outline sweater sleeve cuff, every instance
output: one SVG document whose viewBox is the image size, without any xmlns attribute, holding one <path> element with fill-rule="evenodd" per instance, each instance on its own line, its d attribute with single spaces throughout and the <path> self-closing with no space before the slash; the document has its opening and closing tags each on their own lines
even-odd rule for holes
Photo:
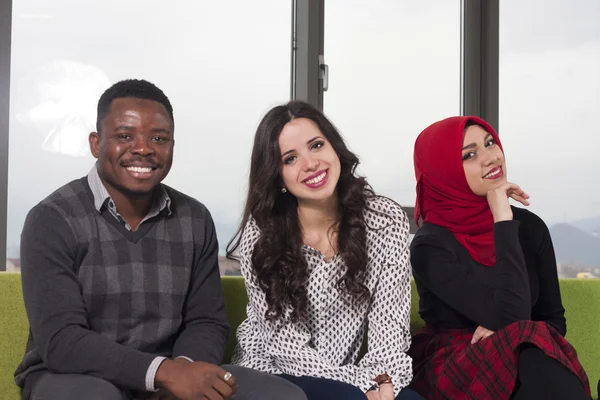
<svg viewBox="0 0 600 400">
<path fill-rule="evenodd" d="M 496 222 L 494 224 L 494 230 L 497 232 L 512 232 L 516 230 L 518 231 L 518 229 L 520 225 L 520 221 L 516 220 L 504 220 L 506 221 L 502 221 Z"/>
<path fill-rule="evenodd" d="M 502 221 L 494 223 L 494 240 L 497 247 L 506 244 L 511 246 L 516 244 L 520 246 L 519 241 L 519 233 L 520 221 L 516 220 L 509 220 L 507 221 Z"/>
<path fill-rule="evenodd" d="M 145 380 L 146 390 L 150 392 L 156 392 L 157 390 L 155 387 L 155 377 L 158 369 L 164 360 L 166 360 L 166 357 L 156 357 L 152 362 L 149 367 L 147 371 Z"/>
</svg>

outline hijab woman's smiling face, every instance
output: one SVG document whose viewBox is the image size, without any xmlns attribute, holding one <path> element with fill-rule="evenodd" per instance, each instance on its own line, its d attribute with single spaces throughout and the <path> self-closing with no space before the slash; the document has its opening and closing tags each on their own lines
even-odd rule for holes
<svg viewBox="0 0 600 400">
<path fill-rule="evenodd" d="M 488 191 L 498 187 L 507 182 L 504 153 L 491 134 L 478 125 L 471 125 L 465 129 L 462 152 L 463 166 L 467 182 L 474 194 L 481 196 L 486 196 Z"/>
</svg>

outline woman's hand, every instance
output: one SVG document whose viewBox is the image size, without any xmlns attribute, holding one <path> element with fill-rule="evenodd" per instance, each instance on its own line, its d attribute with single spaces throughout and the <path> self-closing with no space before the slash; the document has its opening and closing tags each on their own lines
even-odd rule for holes
<svg viewBox="0 0 600 400">
<path fill-rule="evenodd" d="M 381 400 L 380 395 L 379 397 L 379 392 L 375 390 L 371 390 L 366 392 L 366 396 L 368 400 Z"/>
<path fill-rule="evenodd" d="M 495 332 L 481 326 L 478 326 L 473 335 L 471 342 L 471 344 L 474 344 L 494 334 Z"/>
<path fill-rule="evenodd" d="M 513 183 L 506 183 L 497 188 L 488 191 L 486 197 L 494 218 L 494 222 L 512 220 L 513 216 L 508 199 L 509 197 L 526 206 L 530 204 L 528 200 L 530 196 L 517 185 Z"/>
<path fill-rule="evenodd" d="M 394 400 L 394 393 L 393 384 L 391 383 L 387 383 L 379 385 L 379 396 L 380 400 Z"/>
</svg>

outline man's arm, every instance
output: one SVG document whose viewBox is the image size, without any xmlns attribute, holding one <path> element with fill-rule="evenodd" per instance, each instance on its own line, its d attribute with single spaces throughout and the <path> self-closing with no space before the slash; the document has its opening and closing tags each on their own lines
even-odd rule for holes
<svg viewBox="0 0 600 400">
<path fill-rule="evenodd" d="M 216 364 L 221 364 L 229 332 L 229 326 L 225 310 L 218 263 L 218 244 L 213 220 L 208 210 L 203 207 L 200 211 L 200 215 L 193 213 L 194 238 L 195 242 L 194 261 L 190 285 L 184 307 L 182 330 L 175 343 L 172 356 L 177 357 L 184 356 L 194 361 L 201 361 Z"/>
<path fill-rule="evenodd" d="M 87 312 L 82 296 L 75 263 L 77 248 L 77 240 L 71 228 L 58 211 L 48 206 L 40 204 L 32 209 L 26 219 L 21 238 L 21 264 L 23 293 L 25 305 L 35 346 L 46 366 L 52 372 L 61 373 L 87 374 L 104 379 L 121 387 L 146 390 L 146 373 L 155 356 L 120 345 L 90 330 L 87 321 Z"/>
</svg>

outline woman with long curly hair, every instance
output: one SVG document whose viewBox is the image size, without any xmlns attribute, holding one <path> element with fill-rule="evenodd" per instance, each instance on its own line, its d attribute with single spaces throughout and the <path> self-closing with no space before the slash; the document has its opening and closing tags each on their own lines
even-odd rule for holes
<svg viewBox="0 0 600 400">
<path fill-rule="evenodd" d="M 238 345 L 234 354 L 233 363 L 281 376 L 301 387 L 310 400 L 360 399 L 381 400 L 420 398 L 416 393 L 404 389 L 412 378 L 411 361 L 406 354 L 410 344 L 409 320 L 410 310 L 410 290 L 408 250 L 409 221 L 400 206 L 388 198 L 376 196 L 364 178 L 354 174 L 359 159 L 350 151 L 333 125 L 319 110 L 304 102 L 293 101 L 270 110 L 261 121 L 255 136 L 251 160 L 248 195 L 240 229 L 228 247 L 228 256 L 239 259 L 249 298 L 247 317 L 237 331 Z M 361 346 L 368 325 L 368 350 L 360 360 Z"/>
<path fill-rule="evenodd" d="M 451 117 L 432 124 L 421 133 L 415 142 L 414 161 L 417 183 L 416 222 L 421 216 L 424 222 L 411 243 L 411 262 L 420 300 L 420 313 L 427 326 L 414 337 L 410 354 L 414 359 L 414 379 L 411 386 L 429 400 L 488 399 L 496 400 L 549 399 L 581 400 L 590 398 L 588 379 L 572 346 L 565 340 L 566 324 L 560 293 L 556 262 L 550 234 L 544 222 L 534 213 L 510 205 L 509 197 L 525 206 L 529 206 L 529 195 L 514 183 L 508 181 L 504 152 L 497 133 L 488 123 L 477 117 Z"/>
</svg>

